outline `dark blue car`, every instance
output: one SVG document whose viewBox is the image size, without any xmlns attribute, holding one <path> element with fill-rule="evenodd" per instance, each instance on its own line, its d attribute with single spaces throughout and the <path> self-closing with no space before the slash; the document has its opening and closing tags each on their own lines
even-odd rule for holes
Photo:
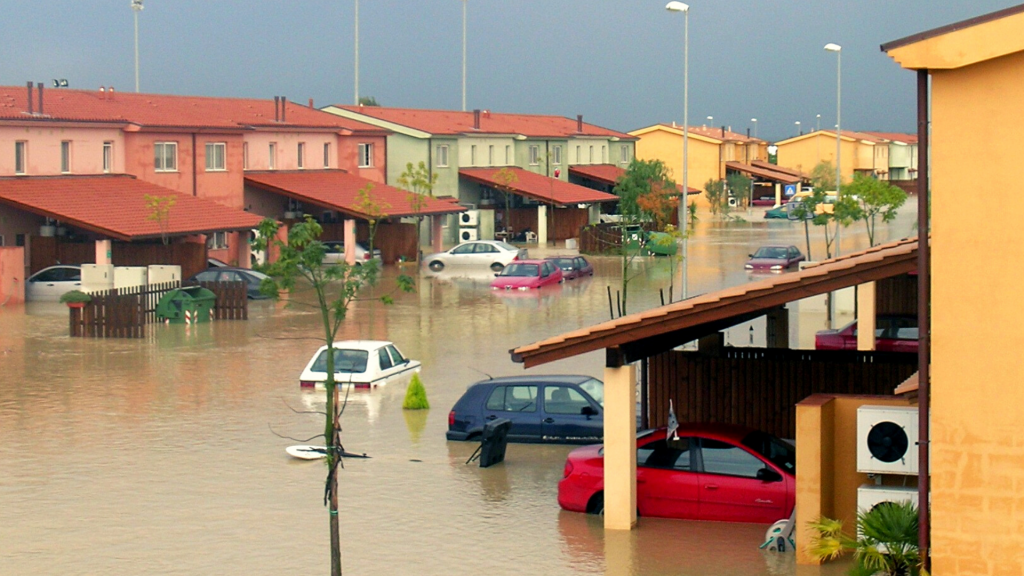
<svg viewBox="0 0 1024 576">
<path fill-rule="evenodd" d="M 591 444 L 603 439 L 603 382 L 588 376 L 551 375 L 545 376 L 504 377 L 482 381 L 472 385 L 455 405 L 449 415 L 447 440 L 476 440 L 487 422 L 499 418 L 507 418 L 513 423 L 507 439 L 517 442 L 542 442 Z"/>
</svg>

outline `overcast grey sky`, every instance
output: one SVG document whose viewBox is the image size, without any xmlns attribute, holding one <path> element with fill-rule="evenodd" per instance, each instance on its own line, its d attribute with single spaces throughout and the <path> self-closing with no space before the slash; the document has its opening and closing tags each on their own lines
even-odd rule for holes
<svg viewBox="0 0 1024 576">
<path fill-rule="evenodd" d="M 812 129 L 819 113 L 823 128 L 836 123 L 836 56 L 822 49 L 829 41 L 842 45 L 843 128 L 865 130 L 914 131 L 914 77 L 878 50 L 884 42 L 1016 4 L 1014 0 L 732 0 L 690 1 L 690 124 L 702 124 L 707 116 L 742 133 L 758 118 L 758 136 L 776 140 L 795 134 L 795 120 Z M 665 0 L 468 0 L 468 107 L 507 112 L 583 115 L 587 121 L 625 131 L 656 123 L 682 120 L 683 16 L 664 11 Z M 333 103 L 350 104 L 353 98 L 353 0 L 146 0 L 140 19 L 141 85 L 143 92 L 268 98 L 278 94 L 303 103 L 312 97 L 318 107 Z M 134 88 L 132 13 L 129 0 L 7 0 L 0 26 L 0 82 L 8 86 L 67 77 L 72 88 L 91 89 L 110 84 L 125 92 Z M 461 0 L 361 0 L 360 5 L 360 91 L 389 106 L 454 109 L 461 108 Z"/>
</svg>

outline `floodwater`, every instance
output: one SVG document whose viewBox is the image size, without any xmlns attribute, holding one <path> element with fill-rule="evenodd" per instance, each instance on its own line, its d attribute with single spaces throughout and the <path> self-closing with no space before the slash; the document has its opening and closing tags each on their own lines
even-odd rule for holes
<svg viewBox="0 0 1024 576">
<path fill-rule="evenodd" d="M 322 393 L 299 389 L 297 376 L 319 343 L 318 318 L 309 307 L 263 301 L 251 303 L 249 321 L 222 321 L 195 327 L 153 325 L 146 340 L 69 339 L 66 309 L 56 305 L 0 308 L 0 575 L 319 574 L 328 572 L 328 516 L 323 504 L 323 463 L 294 460 L 284 454 L 286 446 L 322 431 L 322 416 L 300 412 L 322 408 Z M 419 360 L 432 409 L 419 413 L 402 411 L 403 385 L 352 394 L 342 419 L 346 450 L 371 455 L 370 460 L 348 459 L 340 476 L 343 563 L 347 574 L 583 574 L 676 575 L 839 574 L 842 566 L 796 570 L 792 556 L 760 552 L 765 526 L 644 519 L 633 532 L 604 534 L 600 518 L 560 511 L 555 496 L 568 446 L 509 445 L 505 463 L 485 470 L 465 463 L 475 445 L 445 442 L 448 411 L 467 385 L 485 377 L 522 373 L 509 359 L 510 348 L 609 318 L 607 286 L 619 287 L 620 260 L 595 257 L 597 275 L 532 294 L 493 294 L 486 288 L 491 275 L 420 277 L 417 294 L 397 294 L 391 307 L 358 302 L 338 337 L 392 339 L 406 355 Z M 764 222 L 756 211 L 749 223 L 700 223 L 690 246 L 690 294 L 701 293 L 748 281 L 741 263 L 761 243 L 792 243 L 804 249 L 802 224 Z M 631 266 L 630 311 L 656 306 L 670 277 L 666 262 L 647 259 Z M 602 355 L 598 352 L 534 369 L 539 372 L 602 374 Z M 912 209 L 882 231 L 881 241 L 914 235 Z M 868 245 L 859 225 L 843 234 L 843 252 Z M 824 252 L 820 232 L 811 231 L 814 251 Z M 375 292 L 382 295 L 394 281 L 392 270 Z"/>
</svg>

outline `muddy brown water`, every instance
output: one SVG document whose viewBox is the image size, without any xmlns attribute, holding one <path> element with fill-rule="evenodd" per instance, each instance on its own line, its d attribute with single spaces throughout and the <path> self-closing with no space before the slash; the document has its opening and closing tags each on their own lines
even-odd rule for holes
<svg viewBox="0 0 1024 576">
<path fill-rule="evenodd" d="M 283 447 L 295 443 L 271 432 L 304 440 L 323 429 L 320 415 L 297 413 L 322 408 L 322 393 L 300 390 L 297 376 L 319 343 L 317 317 L 310 308 L 264 301 L 252 303 L 249 320 L 195 326 L 154 326 L 143 340 L 92 340 L 68 338 L 67 310 L 58 305 L 0 308 L 0 575 L 89 574 L 320 574 L 328 572 L 327 512 L 322 504 L 324 464 L 289 459 Z M 345 448 L 373 456 L 366 460 L 348 459 L 340 477 L 343 562 L 347 574 L 717 574 L 841 574 L 841 566 L 795 569 L 792 556 L 759 552 L 766 526 L 645 519 L 630 533 L 604 533 L 600 518 L 560 511 L 555 498 L 568 446 L 510 445 L 504 465 L 486 469 L 464 464 L 476 445 L 444 441 L 448 411 L 466 387 L 484 376 L 522 373 L 509 359 L 508 349 L 609 318 L 606 286 L 618 287 L 620 260 L 598 256 L 595 276 L 531 294 L 493 294 L 487 289 L 490 273 L 420 276 L 418 293 L 396 295 L 393 306 L 357 304 L 339 337 L 393 339 L 407 356 L 420 360 L 432 410 L 414 413 L 401 410 L 402 385 L 352 394 L 343 419 Z M 764 243 L 792 243 L 804 249 L 802 226 L 787 222 L 762 222 L 757 212 L 753 224 L 700 224 L 690 247 L 690 293 L 706 292 L 749 280 L 742 267 L 747 253 Z M 641 260 L 631 267 L 630 311 L 656 306 L 670 278 L 665 261 Z M 538 368 L 536 372 L 602 374 L 602 354 L 593 353 Z M 884 231 L 882 241 L 912 235 L 913 212 L 906 211 Z M 844 251 L 867 245 L 859 227 L 844 234 Z M 394 283 L 392 269 L 376 293 Z M 820 235 L 813 236 L 815 251 L 823 251 Z M 534 256 L 565 251 L 532 249 Z"/>
</svg>

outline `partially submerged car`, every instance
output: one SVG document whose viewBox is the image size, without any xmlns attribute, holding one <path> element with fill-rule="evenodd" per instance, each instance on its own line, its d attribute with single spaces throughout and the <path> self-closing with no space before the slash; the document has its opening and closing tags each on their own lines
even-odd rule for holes
<svg viewBox="0 0 1024 576">
<path fill-rule="evenodd" d="M 760 248 L 754 253 L 749 255 L 750 259 L 745 265 L 745 269 L 755 271 L 781 271 L 796 265 L 800 262 L 805 260 L 805 257 L 796 246 L 785 246 L 777 245 L 775 246 L 765 246 Z"/>
<path fill-rule="evenodd" d="M 919 335 L 917 317 L 906 315 L 881 315 L 876 318 L 875 337 L 875 350 L 883 352 L 900 352 L 917 353 L 919 348 Z M 815 350 L 857 350 L 857 320 L 841 328 L 837 329 L 818 331 L 815 336 Z"/>
<path fill-rule="evenodd" d="M 552 262 L 547 260 L 523 260 L 509 263 L 500 273 L 496 274 L 491 284 L 491 288 L 495 290 L 523 290 L 538 289 L 545 286 L 560 284 L 563 280 L 563 271 Z"/>
<path fill-rule="evenodd" d="M 462 243 L 447 251 L 433 254 L 423 258 L 429 269 L 435 272 L 441 271 L 447 267 L 460 265 L 471 266 L 487 267 L 496 272 L 500 272 L 506 265 L 515 260 L 525 260 L 528 256 L 527 250 L 519 248 L 502 241 L 476 241 Z"/>
<path fill-rule="evenodd" d="M 594 272 L 593 267 L 583 256 L 554 256 L 546 259 L 554 263 L 557 267 L 561 269 L 565 280 L 570 280 L 585 276 L 593 276 Z"/>
<path fill-rule="evenodd" d="M 351 385 L 358 388 L 376 387 L 391 380 L 418 372 L 421 366 L 421 362 L 405 357 L 391 341 L 357 340 L 334 342 L 334 377 L 337 385 Z M 300 375 L 300 386 L 307 387 L 322 386 L 327 378 L 327 346 L 322 346 L 314 354 Z"/>
</svg>

